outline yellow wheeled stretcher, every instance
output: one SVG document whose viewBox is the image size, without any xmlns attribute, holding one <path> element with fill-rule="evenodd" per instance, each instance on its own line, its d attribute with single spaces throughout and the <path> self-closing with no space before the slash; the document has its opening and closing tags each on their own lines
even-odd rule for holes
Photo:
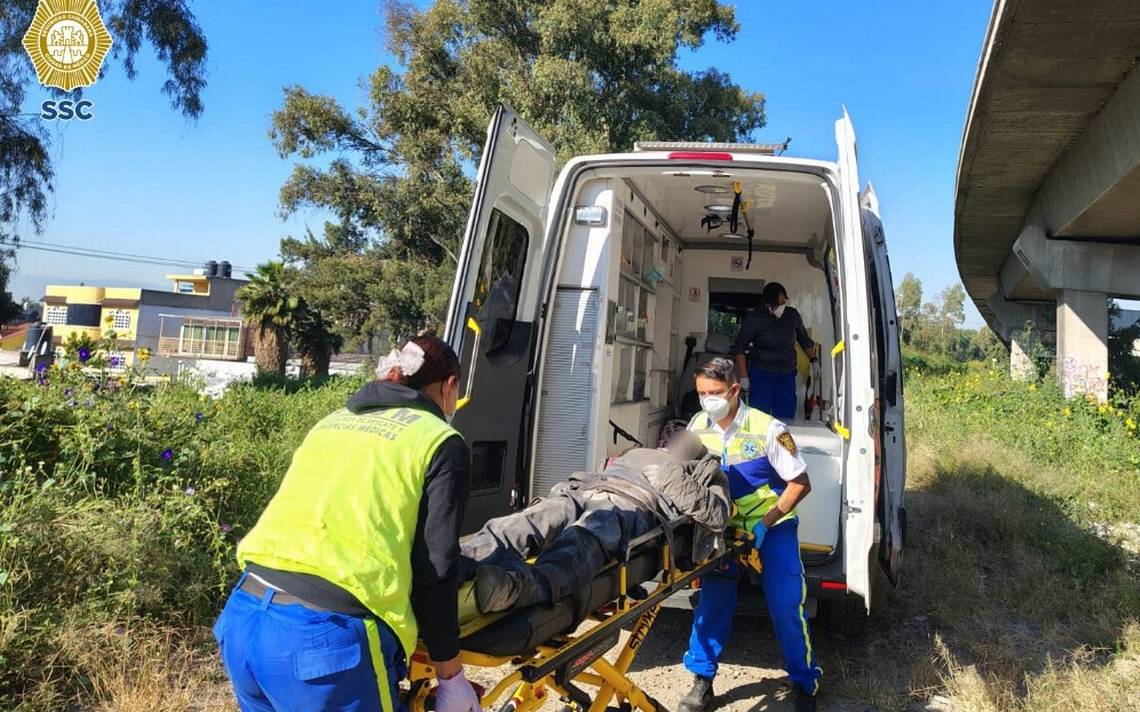
<svg viewBox="0 0 1140 712">
<path fill-rule="evenodd" d="M 602 712 L 611 705 L 625 712 L 634 708 L 647 712 L 658 712 L 660 705 L 626 676 L 665 599 L 694 583 L 701 576 L 721 569 L 731 557 L 758 570 L 759 558 L 753 555 L 752 534 L 739 530 L 726 534 L 726 548 L 705 562 L 693 563 L 688 554 L 691 549 L 692 526 L 685 519 L 669 524 L 664 524 L 630 542 L 623 556 L 601 572 L 587 589 L 563 601 L 485 616 L 470 615 L 474 606 L 461 604 L 461 663 L 470 667 L 497 668 L 510 665 L 510 672 L 482 695 L 482 709 L 500 712 L 528 712 L 543 707 L 553 696 L 576 712 Z M 434 707 L 434 671 L 422 642 L 409 663 L 410 688 L 405 699 L 411 712 L 424 712 Z M 631 634 L 613 664 L 603 656 L 618 645 L 621 629 L 632 625 Z M 653 590 L 647 591 L 640 584 L 645 583 Z M 592 696 L 582 686 L 593 688 Z"/>
</svg>

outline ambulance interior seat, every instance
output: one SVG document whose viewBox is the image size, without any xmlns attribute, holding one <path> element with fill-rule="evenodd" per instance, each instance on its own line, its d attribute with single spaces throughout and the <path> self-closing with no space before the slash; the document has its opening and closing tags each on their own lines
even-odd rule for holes
<svg viewBox="0 0 1140 712">
<path fill-rule="evenodd" d="M 714 332 L 707 335 L 705 339 L 703 351 L 695 352 L 681 375 L 682 389 L 680 417 L 687 421 L 700 410 L 699 399 L 694 386 L 694 382 L 696 369 L 705 364 L 714 357 L 725 357 L 732 358 L 732 352 L 733 338 L 727 334 Z"/>
</svg>

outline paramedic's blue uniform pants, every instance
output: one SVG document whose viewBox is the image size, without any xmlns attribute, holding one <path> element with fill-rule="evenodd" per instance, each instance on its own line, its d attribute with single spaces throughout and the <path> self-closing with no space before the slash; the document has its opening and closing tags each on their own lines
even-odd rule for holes
<svg viewBox="0 0 1140 712">
<path fill-rule="evenodd" d="M 772 528 L 765 537 L 760 550 L 762 565 L 761 580 L 770 616 L 791 682 L 801 689 L 812 694 L 816 693 L 821 672 L 811 645 L 809 625 L 804 609 L 806 590 L 798 544 L 797 521 L 793 519 Z M 733 617 L 737 603 L 738 585 L 736 564 L 732 563 L 725 575 L 702 576 L 698 606 L 695 611 L 689 647 L 684 657 L 685 667 L 694 674 L 711 679 L 716 675 L 719 659 L 730 637 Z"/>
<path fill-rule="evenodd" d="M 795 417 L 797 405 L 796 390 L 796 373 L 776 373 L 749 366 L 748 370 L 750 389 L 748 401 L 750 406 L 781 420 L 787 422 Z"/>
<path fill-rule="evenodd" d="M 242 712 L 297 712 L 315 710 L 331 712 L 404 712 L 397 685 L 407 672 L 401 646 L 388 626 L 377 619 L 314 610 L 298 604 L 284 605 L 272 603 L 272 590 L 260 599 L 235 587 L 214 627 L 224 663 Z"/>
</svg>

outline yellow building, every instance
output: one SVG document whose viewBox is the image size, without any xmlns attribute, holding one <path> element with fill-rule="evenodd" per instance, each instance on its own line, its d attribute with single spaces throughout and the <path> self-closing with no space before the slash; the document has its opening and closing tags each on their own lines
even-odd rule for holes
<svg viewBox="0 0 1140 712">
<path fill-rule="evenodd" d="M 245 360 L 249 338 L 241 320 L 235 294 L 248 280 L 231 278 L 227 263 L 220 272 L 208 262 L 207 268 L 190 274 L 166 275 L 173 285 L 170 291 L 135 288 L 49 285 L 44 296 L 43 322 L 53 328 L 53 343 L 59 345 L 73 335 L 99 339 L 114 331 L 116 352 L 124 365 L 133 363 L 136 350 L 146 347 L 157 357 Z"/>
</svg>

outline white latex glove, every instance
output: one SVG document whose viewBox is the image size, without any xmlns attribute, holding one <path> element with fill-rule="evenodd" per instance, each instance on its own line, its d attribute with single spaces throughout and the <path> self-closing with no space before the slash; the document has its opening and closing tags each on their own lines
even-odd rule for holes
<svg viewBox="0 0 1140 712">
<path fill-rule="evenodd" d="M 739 379 L 740 386 L 742 391 L 749 392 L 750 390 L 750 381 L 749 377 L 745 376 Z"/>
<path fill-rule="evenodd" d="M 476 692 L 462 671 L 452 677 L 445 679 L 438 679 L 435 697 L 435 712 L 482 712 L 479 698 Z"/>
</svg>

